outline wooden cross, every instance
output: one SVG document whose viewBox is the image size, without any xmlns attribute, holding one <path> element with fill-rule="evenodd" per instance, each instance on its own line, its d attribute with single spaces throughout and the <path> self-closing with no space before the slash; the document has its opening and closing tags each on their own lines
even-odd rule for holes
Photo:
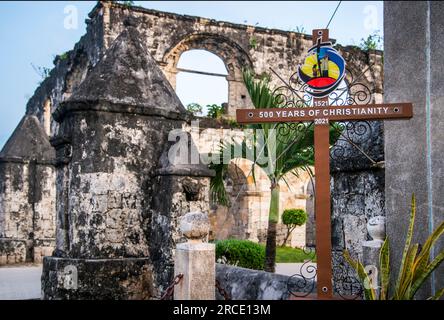
<svg viewBox="0 0 444 320">
<path fill-rule="evenodd" d="M 329 130 L 329 121 L 375 120 L 412 118 L 412 103 L 377 104 L 359 105 L 330 106 L 328 96 L 321 98 L 313 98 L 313 107 L 299 108 L 236 109 L 237 122 L 243 124 L 273 122 L 295 122 L 314 121 L 315 174 L 316 178 L 315 189 L 316 237 L 317 267 L 317 295 L 319 299 L 329 299 L 333 297 L 332 282 L 331 237 L 330 161 Z M 329 40 L 328 29 L 314 29 L 313 34 L 313 45 L 319 46 Z"/>
</svg>

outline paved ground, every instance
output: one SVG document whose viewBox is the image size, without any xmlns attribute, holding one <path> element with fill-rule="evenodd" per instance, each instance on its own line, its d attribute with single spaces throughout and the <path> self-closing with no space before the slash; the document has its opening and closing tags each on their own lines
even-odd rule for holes
<svg viewBox="0 0 444 320">
<path fill-rule="evenodd" d="M 316 267 L 316 263 L 313 263 L 309 262 L 304 265 L 303 263 L 277 263 L 276 266 L 276 272 L 274 273 L 291 276 L 295 274 L 301 274 L 301 268 L 303 265 L 302 275 L 303 275 L 308 278 L 310 278 L 315 270 L 311 267 Z"/>
<path fill-rule="evenodd" d="M 42 266 L 30 265 L 14 267 L 0 267 L 0 300 L 13 300 L 36 299 L 40 299 L 41 293 L 41 288 L 40 279 L 42 271 Z"/>
<path fill-rule="evenodd" d="M 0 300 L 12 300 L 35 299 L 40 299 L 41 293 L 41 288 L 40 279 L 43 267 L 34 265 L 25 265 L 27 266 L 11 267 L 0 267 Z M 278 263 L 276 266 L 276 273 L 291 276 L 297 273 L 300 275 L 302 263 Z M 313 263 L 309 263 L 304 266 L 303 274 L 309 277 L 308 273 L 311 269 L 307 269 L 307 266 L 317 264 Z"/>
</svg>

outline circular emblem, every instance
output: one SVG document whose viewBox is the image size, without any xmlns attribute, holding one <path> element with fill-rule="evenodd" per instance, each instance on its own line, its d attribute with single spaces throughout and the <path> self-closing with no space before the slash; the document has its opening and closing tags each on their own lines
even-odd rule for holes
<svg viewBox="0 0 444 320">
<path fill-rule="evenodd" d="M 331 47 L 331 43 L 320 43 L 309 50 L 303 64 L 298 67 L 298 77 L 307 85 L 306 92 L 314 97 L 325 97 L 336 89 L 345 76 L 345 62 L 341 55 L 335 49 Z"/>
</svg>

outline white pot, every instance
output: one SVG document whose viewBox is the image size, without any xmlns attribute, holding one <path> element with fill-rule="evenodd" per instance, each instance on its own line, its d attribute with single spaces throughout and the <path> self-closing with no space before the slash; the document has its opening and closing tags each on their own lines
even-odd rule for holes
<svg viewBox="0 0 444 320">
<path fill-rule="evenodd" d="M 385 228 L 386 218 L 383 216 L 376 216 L 369 219 L 367 225 L 367 229 L 369 234 L 373 240 L 384 242 L 386 235 L 386 226 Z"/>
</svg>

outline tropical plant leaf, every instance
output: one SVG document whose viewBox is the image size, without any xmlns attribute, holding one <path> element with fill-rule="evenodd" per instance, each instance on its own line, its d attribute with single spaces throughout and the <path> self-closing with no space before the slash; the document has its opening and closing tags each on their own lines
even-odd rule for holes
<svg viewBox="0 0 444 320">
<path fill-rule="evenodd" d="M 426 300 L 439 300 L 444 294 L 444 288 L 443 288 L 440 290 L 433 296 Z"/>
<path fill-rule="evenodd" d="M 444 260 L 444 251 L 441 251 L 435 258 L 426 268 L 412 285 L 411 292 L 412 297 L 414 296 L 417 291 L 421 286 L 423 283 L 430 275 Z"/>
<path fill-rule="evenodd" d="M 430 275 L 444 260 L 444 251 L 442 251 L 429 263 L 431 250 L 436 242 L 444 233 L 444 222 L 441 223 L 427 239 L 423 247 L 418 244 L 411 245 L 416 211 L 416 203 L 414 195 L 412 194 L 410 222 L 404 248 L 401 265 L 394 290 L 391 299 L 398 300 L 412 300 L 419 289 Z M 380 300 L 389 300 L 390 279 L 389 242 L 387 237 L 381 248 L 379 259 L 380 273 L 379 271 L 381 287 Z M 347 252 L 343 253 L 347 260 L 358 273 L 358 277 L 362 284 L 369 283 L 362 270 L 363 267 L 359 265 L 359 262 L 352 260 Z M 444 295 L 444 288 L 434 295 L 430 300 L 438 299 Z M 364 291 L 366 298 L 372 298 L 372 293 L 368 291 Z"/>
<path fill-rule="evenodd" d="M 415 244 L 410 247 L 406 256 L 404 265 L 402 270 L 400 270 L 401 277 L 401 281 L 396 289 L 394 298 L 402 300 L 410 299 L 410 288 L 411 288 L 414 271 L 414 264 L 417 253 L 419 248 L 419 244 Z"/>
<path fill-rule="evenodd" d="M 371 281 L 362 263 L 352 258 L 347 250 L 345 250 L 343 254 L 343 255 L 345 259 L 351 266 L 355 271 L 357 274 L 359 279 L 363 285 L 364 295 L 365 299 L 368 300 L 376 300 L 376 292 L 373 287 L 368 285 L 372 282 Z"/>
<path fill-rule="evenodd" d="M 425 270 L 426 269 L 429 262 L 431 249 L 435 243 L 444 232 L 444 221 L 443 221 L 428 238 L 425 243 L 420 253 L 416 262 L 415 270 L 415 274 L 413 278 L 413 282 L 415 282 Z"/>
<path fill-rule="evenodd" d="M 400 290 L 399 289 L 401 286 L 402 279 L 404 275 L 404 272 L 407 255 L 410 249 L 410 246 L 413 234 L 414 224 L 416 212 L 416 202 L 414 194 L 412 195 L 411 204 L 411 210 L 410 221 L 409 226 L 402 257 L 400 269 L 397 280 L 395 290 L 395 294 L 394 298 L 396 299 L 399 298 L 398 294 Z"/>
<path fill-rule="evenodd" d="M 381 248 L 380 253 L 379 259 L 380 269 L 380 281 L 381 285 L 380 294 L 379 300 L 385 300 L 387 299 L 389 294 L 388 290 L 390 281 L 390 255 L 389 253 L 390 251 L 388 238 L 386 238 Z"/>
</svg>

